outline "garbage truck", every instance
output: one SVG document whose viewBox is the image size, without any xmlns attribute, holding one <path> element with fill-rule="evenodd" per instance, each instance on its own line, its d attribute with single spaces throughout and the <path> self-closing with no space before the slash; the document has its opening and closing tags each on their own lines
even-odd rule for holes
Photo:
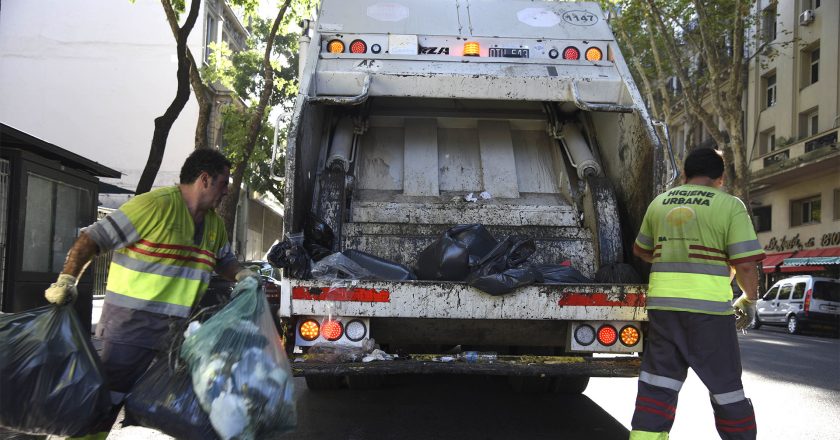
<svg viewBox="0 0 840 440">
<path fill-rule="evenodd" d="M 512 0 L 322 0 L 316 21 L 305 22 L 301 39 L 299 91 L 289 121 L 285 152 L 285 197 L 284 232 L 298 236 L 313 215 L 329 225 L 335 237 L 331 252 L 353 249 L 408 267 L 417 266 L 417 255 L 455 224 L 480 224 L 496 237 L 512 235 L 532 237 L 537 247 L 533 263 L 567 263 L 591 279 L 602 269 L 635 263 L 630 250 L 649 201 L 674 178 L 665 133 L 650 118 L 602 10 L 597 4 Z M 584 391 L 590 377 L 625 377 L 638 375 L 646 323 L 645 284 L 609 280 L 596 283 L 534 284 L 495 297 L 462 282 L 433 280 L 350 280 L 335 282 L 286 274 L 282 280 L 279 315 L 288 325 L 287 340 L 296 376 L 305 376 L 309 389 L 368 386 L 391 374 L 475 374 L 508 376 L 514 386 L 577 393 Z M 390 361 L 353 362 L 342 356 L 307 356 L 316 347 L 340 350 L 364 347 L 373 340 Z"/>
</svg>

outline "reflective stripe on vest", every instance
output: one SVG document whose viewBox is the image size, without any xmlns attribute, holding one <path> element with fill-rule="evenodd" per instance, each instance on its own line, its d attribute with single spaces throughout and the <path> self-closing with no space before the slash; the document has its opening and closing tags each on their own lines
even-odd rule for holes
<svg viewBox="0 0 840 440">
<path fill-rule="evenodd" d="M 721 276 L 729 278 L 730 270 L 728 265 L 698 263 L 678 262 L 656 262 L 652 264 L 651 272 L 656 272 L 685 273 L 689 273 L 705 275 Z"/>
<path fill-rule="evenodd" d="M 112 261 L 119 265 L 131 270 L 138 272 L 148 273 L 170 277 L 175 277 L 201 281 L 205 283 L 209 283 L 211 274 L 205 270 L 201 270 L 188 267 L 175 266 L 149 261 L 144 261 L 130 257 L 121 253 L 114 253 Z"/>
<path fill-rule="evenodd" d="M 653 239 L 643 234 L 639 233 L 636 239 L 637 242 L 649 248 L 653 247 L 654 246 Z"/>
<path fill-rule="evenodd" d="M 653 374 L 645 371 L 641 371 L 639 377 L 639 381 L 644 382 L 651 385 L 663 388 L 667 388 L 679 392 L 684 382 L 663 376 Z"/>
<path fill-rule="evenodd" d="M 123 295 L 110 291 L 106 291 L 105 302 L 109 304 L 131 309 L 147 311 L 154 313 L 185 318 L 189 317 L 191 307 L 163 302 L 140 299 Z"/>
<path fill-rule="evenodd" d="M 734 311 L 732 305 L 728 302 L 711 301 L 705 300 L 686 298 L 647 297 L 646 302 L 647 307 L 676 309 L 687 310 L 693 310 L 712 313 L 725 313 Z"/>
</svg>

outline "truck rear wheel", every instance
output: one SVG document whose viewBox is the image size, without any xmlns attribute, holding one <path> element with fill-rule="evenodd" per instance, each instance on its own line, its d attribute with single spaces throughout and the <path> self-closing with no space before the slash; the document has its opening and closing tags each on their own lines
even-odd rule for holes
<svg viewBox="0 0 840 440">
<path fill-rule="evenodd" d="M 341 388 L 343 384 L 343 376 L 322 376 L 305 376 L 305 379 L 308 389 L 312 391 L 318 391 L 335 390 Z"/>
</svg>

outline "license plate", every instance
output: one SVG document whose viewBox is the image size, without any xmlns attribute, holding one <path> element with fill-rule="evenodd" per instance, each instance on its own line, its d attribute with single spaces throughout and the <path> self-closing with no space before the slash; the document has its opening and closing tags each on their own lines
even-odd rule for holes
<svg viewBox="0 0 840 440">
<path fill-rule="evenodd" d="M 529 49 L 513 48 L 489 48 L 489 57 L 497 57 L 520 58 L 529 58 Z"/>
</svg>

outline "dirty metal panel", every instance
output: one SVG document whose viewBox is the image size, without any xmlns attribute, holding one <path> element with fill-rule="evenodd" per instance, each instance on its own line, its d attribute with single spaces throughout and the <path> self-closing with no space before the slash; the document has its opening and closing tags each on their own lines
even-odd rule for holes
<svg viewBox="0 0 840 440">
<path fill-rule="evenodd" d="M 520 319 L 524 320 L 541 319 L 570 320 L 646 320 L 644 287 L 633 285 L 585 285 L 563 286 L 534 285 L 521 288 L 508 295 L 494 297 L 462 283 L 444 282 L 360 282 L 353 287 L 368 289 L 378 292 L 387 292 L 389 302 L 332 301 L 326 300 L 292 299 L 291 309 L 292 315 L 330 315 L 372 317 L 436 318 L 455 319 Z M 322 295 L 329 291 L 331 284 L 317 281 L 291 280 L 291 289 L 308 289 L 311 294 Z"/>
<path fill-rule="evenodd" d="M 428 118 L 416 119 L 405 119 L 404 142 L 404 165 L 403 190 L 405 195 L 414 196 L 435 196 L 439 195 L 438 171 L 438 146 L 437 125 L 435 119 Z"/>
<path fill-rule="evenodd" d="M 551 39 L 614 40 L 614 38 L 600 9 L 596 3 L 562 2 L 540 2 L 517 0 L 494 1 L 490 0 L 467 0 L 471 35 L 477 36 L 488 36 Z"/>
<path fill-rule="evenodd" d="M 404 152 L 403 145 L 405 136 L 403 127 L 371 127 L 361 139 L 361 146 L 357 162 L 358 188 L 363 189 L 397 190 L 402 192 L 403 186 L 403 178 Z"/>
<path fill-rule="evenodd" d="M 428 97 L 447 98 L 516 100 L 574 102 L 571 86 L 573 82 L 579 84 L 580 99 L 591 102 L 630 104 L 623 81 L 611 63 L 603 64 L 554 64 L 550 66 L 525 62 L 512 63 L 496 62 L 445 62 L 384 59 L 354 59 L 348 56 L 340 59 L 323 56 L 318 65 L 316 75 L 316 88 L 320 94 L 356 95 L 362 90 L 363 75 L 353 76 L 347 72 L 363 72 L 370 75 L 370 96 Z"/>
<path fill-rule="evenodd" d="M 456 224 L 475 223 L 514 226 L 530 225 L 549 226 L 578 226 L 576 209 L 569 205 L 532 205 L 528 204 L 506 205 L 486 201 L 471 203 L 456 195 L 446 202 L 431 203 L 385 202 L 357 200 L 352 205 L 351 222 L 369 222 L 396 223 L 400 222 L 426 224 Z"/>
<path fill-rule="evenodd" d="M 555 161 L 557 157 L 552 154 L 552 148 L 556 148 L 553 142 L 547 135 L 546 131 L 532 131 L 514 130 L 512 133 L 513 147 L 515 155 L 516 171 L 519 189 L 521 192 L 544 193 L 559 193 L 558 176 L 556 172 L 558 165 Z"/>
<path fill-rule="evenodd" d="M 478 143 L 478 133 L 476 128 L 448 128 L 438 127 L 438 155 L 440 191 L 449 191 L 480 192 L 482 188 L 482 176 Z"/>
<path fill-rule="evenodd" d="M 415 34 L 460 35 L 461 25 L 459 21 L 457 3 L 450 0 L 402 0 L 390 2 L 384 2 L 380 0 L 322 0 L 318 23 L 320 32 L 369 33 L 373 31 L 385 34 Z"/>
<path fill-rule="evenodd" d="M 482 120 L 478 122 L 479 142 L 484 190 L 488 192 L 497 198 L 519 198 L 519 193 L 516 172 L 515 157 L 513 151 L 513 143 L 511 136 L 510 124 L 506 121 Z"/>
</svg>

